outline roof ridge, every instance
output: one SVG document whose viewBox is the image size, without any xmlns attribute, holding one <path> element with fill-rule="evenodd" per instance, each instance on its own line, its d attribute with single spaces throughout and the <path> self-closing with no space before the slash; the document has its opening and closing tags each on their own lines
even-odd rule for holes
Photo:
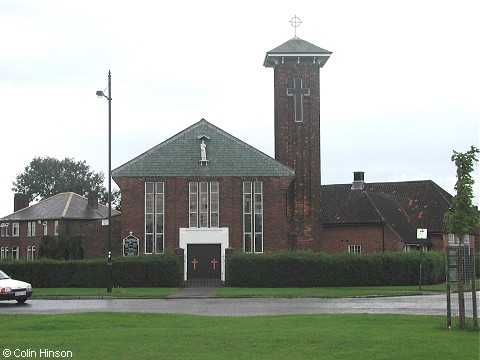
<svg viewBox="0 0 480 360">
<path fill-rule="evenodd" d="M 451 199 L 447 199 L 445 195 L 445 194 L 449 194 L 450 195 L 447 191 L 442 188 L 432 180 L 429 180 L 432 184 L 435 190 L 447 203 L 451 204 Z"/>
<path fill-rule="evenodd" d="M 366 191 L 364 191 L 365 194 L 373 206 L 375 210 L 375 211 L 380 217 L 385 224 L 386 222 L 386 220 L 382 213 L 379 211 L 378 207 L 375 202 L 370 195 L 370 192 Z"/>
<path fill-rule="evenodd" d="M 68 210 L 74 193 L 72 192 L 68 192 L 70 193 L 65 206 L 63 211 L 61 217 L 64 218 Z"/>
<path fill-rule="evenodd" d="M 372 203 L 373 207 L 374 206 L 375 210 L 379 215 L 383 222 L 398 238 L 403 240 L 402 236 L 392 227 L 390 223 L 383 215 L 378 208 L 377 204 L 375 202 L 371 197 L 369 192 L 367 192 L 367 196 Z M 371 194 L 375 194 L 374 196 L 378 195 L 381 197 L 387 197 L 395 201 L 396 204 L 402 206 L 398 202 L 395 196 L 390 194 L 385 194 L 375 193 L 371 192 Z M 404 208 L 401 212 L 405 213 Z"/>
<path fill-rule="evenodd" d="M 412 226 L 412 219 L 410 215 L 399 200 L 397 196 L 390 194 L 371 192 L 374 196 L 382 197 L 384 198 L 388 198 L 397 206 L 403 217 L 406 221 L 408 225 L 409 228 L 414 229 Z M 395 233 L 398 237 L 404 241 L 409 240 L 404 238 L 399 232 L 394 229 L 391 225 L 394 221 L 394 219 L 386 219 L 382 216 L 383 220 L 384 218 L 385 223 L 391 231 Z M 376 207 L 377 207 L 375 203 L 374 205 Z"/>
</svg>

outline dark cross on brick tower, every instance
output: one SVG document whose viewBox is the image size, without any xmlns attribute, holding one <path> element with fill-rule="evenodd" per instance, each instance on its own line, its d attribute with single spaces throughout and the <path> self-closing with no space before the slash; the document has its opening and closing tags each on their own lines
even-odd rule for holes
<svg viewBox="0 0 480 360">
<path fill-rule="evenodd" d="M 294 88 L 287 88 L 287 96 L 294 96 L 295 122 L 303 122 L 303 96 L 310 96 L 310 88 L 303 88 L 302 79 L 300 78 L 294 78 Z"/>
</svg>

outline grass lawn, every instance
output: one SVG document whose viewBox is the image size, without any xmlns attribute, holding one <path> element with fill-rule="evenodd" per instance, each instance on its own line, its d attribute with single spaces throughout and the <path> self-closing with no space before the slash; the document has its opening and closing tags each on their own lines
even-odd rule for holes
<svg viewBox="0 0 480 360">
<path fill-rule="evenodd" d="M 331 298 L 354 297 L 377 296 L 419 295 L 426 292 L 430 293 L 432 292 L 445 293 L 446 289 L 445 285 L 430 285 L 428 286 L 423 286 L 421 291 L 418 286 L 382 286 L 360 287 L 340 287 L 318 288 L 238 288 L 228 287 L 220 288 L 215 292 L 215 296 L 224 297 L 312 297 Z"/>
<path fill-rule="evenodd" d="M 446 359 L 478 360 L 479 350 L 479 332 L 462 332 L 445 329 L 445 317 L 423 316 L 381 315 L 356 314 L 352 315 L 301 315 L 246 317 L 211 317 L 163 314 L 111 313 L 88 313 L 84 314 L 44 315 L 0 315 L 0 321 L 3 329 L 0 338 L 0 350 L 34 350 L 39 358 L 41 348 L 53 351 L 71 351 L 74 359 L 273 359 Z"/>
<path fill-rule="evenodd" d="M 178 288 L 113 288 L 111 293 L 107 293 L 106 288 L 34 288 L 32 298 L 47 297 L 53 297 L 70 296 L 74 297 L 96 296 L 128 297 L 155 298 L 162 298 L 178 291 Z"/>
<path fill-rule="evenodd" d="M 222 287 L 215 292 L 213 296 L 224 297 L 311 297 L 334 298 L 342 297 L 383 296 L 418 295 L 427 292 L 433 292 L 444 293 L 446 288 L 442 285 L 434 285 L 422 286 L 422 291 L 416 286 L 368 287 L 349 287 L 327 288 L 244 288 Z M 159 298 L 166 297 L 178 291 L 178 288 L 113 288 L 112 293 L 108 294 L 105 288 L 35 288 L 33 294 L 33 298 L 37 297 L 86 296 L 140 297 L 145 298 Z"/>
</svg>

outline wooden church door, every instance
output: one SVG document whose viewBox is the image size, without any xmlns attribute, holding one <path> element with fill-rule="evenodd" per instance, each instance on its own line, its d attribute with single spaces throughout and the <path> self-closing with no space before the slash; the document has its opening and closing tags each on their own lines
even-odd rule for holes
<svg viewBox="0 0 480 360">
<path fill-rule="evenodd" d="M 187 244 L 187 285 L 221 285 L 221 244 Z"/>
</svg>

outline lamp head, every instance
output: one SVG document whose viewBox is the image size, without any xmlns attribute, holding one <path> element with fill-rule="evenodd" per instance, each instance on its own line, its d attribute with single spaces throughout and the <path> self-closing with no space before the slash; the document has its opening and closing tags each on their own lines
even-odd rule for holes
<svg viewBox="0 0 480 360">
<path fill-rule="evenodd" d="M 100 98 L 103 97 L 105 97 L 105 95 L 103 91 L 96 91 L 96 96 Z"/>
</svg>

